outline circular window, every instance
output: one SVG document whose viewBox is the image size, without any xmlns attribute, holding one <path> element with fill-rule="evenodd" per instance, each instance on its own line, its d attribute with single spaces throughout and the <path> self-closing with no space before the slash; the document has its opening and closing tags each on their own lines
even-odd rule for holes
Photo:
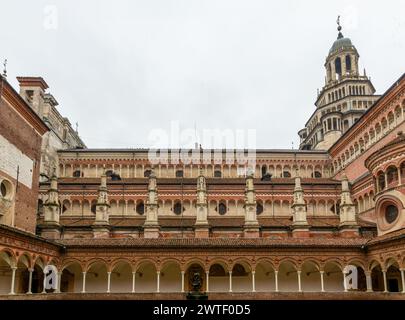
<svg viewBox="0 0 405 320">
<path fill-rule="evenodd" d="M 385 210 L 385 218 L 388 223 L 392 223 L 397 219 L 398 215 L 398 210 L 396 206 L 392 205 L 388 205 Z"/>
<path fill-rule="evenodd" d="M 141 215 L 143 215 L 145 210 L 144 203 L 142 202 L 140 203 L 136 206 L 136 212 Z"/>
<path fill-rule="evenodd" d="M 0 184 L 0 194 L 2 198 L 6 198 L 7 199 L 11 198 L 12 190 L 12 186 L 10 182 L 6 180 L 2 180 Z"/>
</svg>

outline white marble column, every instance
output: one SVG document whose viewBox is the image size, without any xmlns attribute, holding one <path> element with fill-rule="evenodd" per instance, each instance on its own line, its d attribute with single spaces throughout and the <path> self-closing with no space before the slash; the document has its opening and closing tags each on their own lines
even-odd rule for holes
<svg viewBox="0 0 405 320">
<path fill-rule="evenodd" d="M 299 270 L 297 270 L 298 284 L 298 292 L 302 292 L 301 283 L 301 271 Z"/>
<path fill-rule="evenodd" d="M 388 292 L 387 284 L 386 271 L 387 270 L 382 270 L 384 283 L 384 292 Z"/>
<path fill-rule="evenodd" d="M 400 269 L 401 275 L 402 289 L 402 293 L 405 293 L 405 280 L 404 269 Z"/>
<path fill-rule="evenodd" d="M 324 271 L 322 270 L 320 271 L 321 285 L 321 292 L 325 292 L 324 287 Z"/>
<path fill-rule="evenodd" d="M 111 271 L 107 272 L 107 293 L 110 293 L 111 285 L 111 272 L 109 272 Z"/>
<path fill-rule="evenodd" d="M 367 292 L 371 292 L 373 291 L 372 287 L 372 283 L 371 272 L 365 272 L 366 278 L 366 282 Z"/>
<path fill-rule="evenodd" d="M 255 271 L 252 271 L 252 292 L 256 292 L 255 283 Z"/>
<path fill-rule="evenodd" d="M 232 292 L 232 271 L 229 271 L 229 292 Z"/>
<path fill-rule="evenodd" d="M 160 291 L 160 271 L 157 271 L 157 291 L 155 292 L 159 293 Z"/>
<path fill-rule="evenodd" d="M 279 292 L 278 283 L 278 270 L 276 270 L 274 271 L 275 279 L 275 292 Z"/>
<path fill-rule="evenodd" d="M 82 293 L 85 293 L 86 291 L 86 272 L 84 272 L 86 271 L 82 272 L 83 277 L 82 278 Z"/>
<path fill-rule="evenodd" d="M 34 269 L 30 268 L 29 270 L 28 268 L 29 273 L 29 277 L 28 288 L 27 294 L 32 294 L 32 277 Z"/>
<path fill-rule="evenodd" d="M 132 293 L 135 293 L 136 279 L 136 272 L 132 272 Z"/>
<path fill-rule="evenodd" d="M 184 285 L 185 283 L 184 284 L 185 271 L 181 271 L 181 282 L 182 280 L 181 287 L 181 292 L 184 293 L 185 291 Z"/>
<path fill-rule="evenodd" d="M 11 284 L 10 293 L 8 293 L 12 295 L 15 294 L 15 276 L 17 268 L 18 267 L 11 267 L 12 271 Z"/>
<path fill-rule="evenodd" d="M 209 292 L 209 271 L 206 271 L 206 292 Z"/>
</svg>

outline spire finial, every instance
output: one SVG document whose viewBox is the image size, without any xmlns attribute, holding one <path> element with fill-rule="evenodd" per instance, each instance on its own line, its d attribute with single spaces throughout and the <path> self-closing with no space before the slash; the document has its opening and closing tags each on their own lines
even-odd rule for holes
<svg viewBox="0 0 405 320">
<path fill-rule="evenodd" d="M 5 59 L 3 63 L 3 65 L 4 67 L 2 76 L 6 78 L 7 78 L 7 59 Z"/>
<path fill-rule="evenodd" d="M 337 28 L 338 32 L 338 39 L 343 38 L 343 35 L 341 31 L 342 30 L 342 26 L 340 24 L 340 16 L 339 14 L 336 22 L 338 26 Z"/>
</svg>

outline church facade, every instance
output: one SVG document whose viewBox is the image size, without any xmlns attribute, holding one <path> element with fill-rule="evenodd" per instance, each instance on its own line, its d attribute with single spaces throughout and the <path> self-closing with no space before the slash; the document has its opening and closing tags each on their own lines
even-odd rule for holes
<svg viewBox="0 0 405 320">
<path fill-rule="evenodd" d="M 44 293 L 41 297 L 51 298 L 64 293 L 67 298 L 93 295 L 103 298 L 120 294 L 128 298 L 183 298 L 191 289 L 191 276 L 198 272 L 202 277 L 202 290 L 212 298 L 240 298 L 293 297 L 405 298 L 405 74 L 381 95 L 375 95 L 375 90 L 365 71 L 360 75 L 357 50 L 349 39 L 344 37 L 339 26 L 337 40 L 333 43 L 325 62 L 325 84 L 316 99 L 314 112 L 299 134 L 301 141 L 299 150 L 258 149 L 253 151 L 192 149 L 186 152 L 186 160 L 180 156 L 180 150 L 116 149 L 92 149 L 86 147 L 68 121 L 56 112 L 56 100 L 44 91 L 48 87 L 42 78 L 20 77 L 20 93 L 14 91 L 3 75 L 1 79 L 1 104 L 15 114 L 15 121 L 0 131 L 4 147 L 25 154 L 24 147 L 37 151 L 31 158 L 35 170 L 31 179 L 31 186 L 24 190 L 3 159 L 0 169 L 1 192 L 0 223 L 0 297 L 34 298 L 33 293 Z M 34 146 L 20 146 L 25 131 L 16 129 L 22 123 L 39 136 Z M 44 269 L 48 264 L 57 268 L 56 286 L 47 290 Z M 350 269 L 356 274 L 355 286 L 345 280 Z M 31 199 L 30 206 L 22 209 L 20 204 Z M 61 125 L 49 125 L 49 118 Z M 24 212 L 26 219 L 14 219 Z"/>
</svg>

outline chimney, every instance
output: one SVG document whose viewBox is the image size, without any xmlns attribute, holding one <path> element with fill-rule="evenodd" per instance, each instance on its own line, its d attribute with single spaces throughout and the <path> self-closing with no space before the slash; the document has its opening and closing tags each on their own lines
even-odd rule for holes
<svg viewBox="0 0 405 320">
<path fill-rule="evenodd" d="M 42 110 L 44 99 L 45 90 L 49 88 L 47 84 L 42 77 L 17 77 L 20 87 L 20 94 L 23 99 L 31 106 L 36 113 L 40 115 L 42 114 Z"/>
</svg>

